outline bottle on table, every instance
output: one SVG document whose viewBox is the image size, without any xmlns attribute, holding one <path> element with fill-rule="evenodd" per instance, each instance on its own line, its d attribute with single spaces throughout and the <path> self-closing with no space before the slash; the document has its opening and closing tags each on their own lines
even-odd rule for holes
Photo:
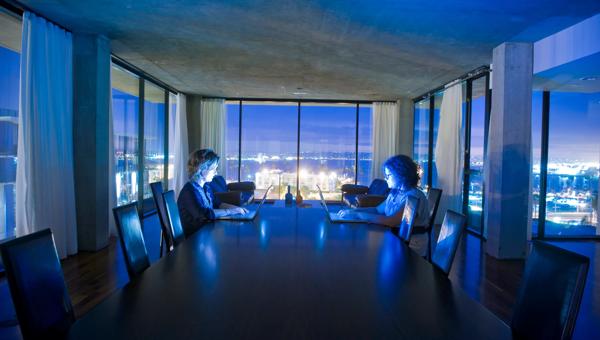
<svg viewBox="0 0 600 340">
<path fill-rule="evenodd" d="M 287 192 L 285 195 L 285 206 L 289 206 L 293 205 L 294 198 L 292 194 L 291 193 L 291 187 L 289 184 L 287 187 Z"/>
</svg>

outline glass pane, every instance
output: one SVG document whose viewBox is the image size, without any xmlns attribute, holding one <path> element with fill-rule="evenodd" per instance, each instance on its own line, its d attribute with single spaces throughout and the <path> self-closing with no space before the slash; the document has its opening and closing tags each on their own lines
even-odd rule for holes
<svg viewBox="0 0 600 340">
<path fill-rule="evenodd" d="M 358 144 L 359 159 L 357 179 L 357 184 L 370 186 L 371 180 L 371 168 L 373 155 L 372 128 L 372 104 L 359 104 L 359 125 Z"/>
<path fill-rule="evenodd" d="M 424 187 L 428 185 L 427 181 L 428 171 L 428 159 L 429 137 L 429 112 L 430 100 L 428 98 L 415 103 L 414 109 L 414 126 L 413 159 L 419 164 L 421 177 L 420 186 Z"/>
<path fill-rule="evenodd" d="M 19 53 L 0 46 L 0 240 L 15 235 L 15 183 L 16 177 L 17 155 L 19 96 L 19 87 L 20 55 Z"/>
<path fill-rule="evenodd" d="M 468 209 L 469 227 L 480 233 L 482 232 L 482 212 L 483 208 L 482 204 L 483 196 L 483 179 L 485 128 L 486 78 L 482 77 L 474 80 L 472 83 L 471 122 L 470 149 L 470 162 L 469 185 Z"/>
<path fill-rule="evenodd" d="M 297 142 L 298 108 L 296 103 L 272 102 L 242 102 L 242 144 L 241 181 L 254 181 L 257 189 L 255 193 L 255 197 L 261 197 L 270 184 L 274 186 L 268 197 L 276 199 L 282 198 L 286 191 L 286 187 L 289 185 L 294 196 L 296 192 Z"/>
<path fill-rule="evenodd" d="M 112 93 L 113 135 L 114 140 L 115 176 L 117 195 L 117 204 L 120 205 L 126 204 L 137 200 L 138 149 L 139 95 L 139 79 L 134 75 L 114 65 L 111 69 Z"/>
<path fill-rule="evenodd" d="M 549 141 L 548 150 L 548 179 L 547 183 L 545 232 L 546 236 L 591 236 L 598 235 L 597 221 L 598 203 L 598 180 L 600 161 L 600 141 L 597 136 L 600 129 L 600 92 L 591 93 L 551 92 L 550 97 Z"/>
<path fill-rule="evenodd" d="M 543 91 L 533 91 L 532 96 L 532 235 L 537 237 L 538 231 L 539 204 L 540 190 L 540 175 L 541 153 L 542 112 L 542 107 Z"/>
<path fill-rule="evenodd" d="M 152 192 L 148 183 L 158 182 L 162 182 L 164 178 L 165 136 L 165 90 L 147 81 L 146 80 L 144 90 L 145 94 L 144 99 L 144 152 L 143 197 L 146 198 L 152 197 Z"/>
<path fill-rule="evenodd" d="M 326 200 L 341 200 L 341 184 L 355 184 L 356 148 L 356 104 L 321 104 L 303 103 L 301 107 L 300 136 L 300 188 L 302 195 L 305 199 L 319 199 L 317 184 L 320 187 Z"/>
<path fill-rule="evenodd" d="M 175 185 L 174 180 L 174 170 L 175 165 L 174 163 L 175 157 L 174 153 L 175 147 L 175 132 L 177 113 L 177 95 L 173 93 L 169 93 L 169 121 L 168 152 L 168 189 L 174 189 Z"/>
<path fill-rule="evenodd" d="M 238 174 L 239 163 L 238 165 L 239 151 L 239 111 L 240 105 L 239 101 L 226 101 L 226 145 L 225 164 L 220 165 L 226 167 L 226 182 L 237 182 L 239 173 Z"/>
</svg>

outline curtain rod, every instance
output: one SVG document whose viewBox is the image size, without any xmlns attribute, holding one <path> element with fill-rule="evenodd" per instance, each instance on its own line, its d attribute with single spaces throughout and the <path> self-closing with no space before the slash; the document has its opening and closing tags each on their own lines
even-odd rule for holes
<svg viewBox="0 0 600 340">
<path fill-rule="evenodd" d="M 284 98 L 254 98 L 232 97 L 214 97 L 202 96 L 202 98 L 207 99 L 223 99 L 227 101 L 246 101 L 250 102 L 255 101 L 287 102 L 296 102 L 327 103 L 344 103 L 357 104 L 355 103 L 364 104 L 371 104 L 377 102 L 395 103 L 395 101 L 380 101 L 372 100 L 374 101 L 364 100 L 352 100 L 330 99 L 296 99 L 292 98 L 288 99 Z"/>
<path fill-rule="evenodd" d="M 453 80 L 435 88 L 417 97 L 413 98 L 413 102 L 418 102 L 422 100 L 430 97 L 450 86 L 472 78 L 477 78 L 486 73 L 489 73 L 491 69 L 488 65 L 484 65 L 477 68 L 468 72 Z"/>
<path fill-rule="evenodd" d="M 29 12 L 34 14 L 59 27 L 64 30 L 72 33 L 72 30 L 69 29 L 53 20 L 52 20 L 41 14 L 33 10 L 29 7 L 19 2 L 11 0 L 0 0 L 0 6 L 5 8 L 7 11 L 11 12 L 22 19 L 24 12 Z"/>
</svg>

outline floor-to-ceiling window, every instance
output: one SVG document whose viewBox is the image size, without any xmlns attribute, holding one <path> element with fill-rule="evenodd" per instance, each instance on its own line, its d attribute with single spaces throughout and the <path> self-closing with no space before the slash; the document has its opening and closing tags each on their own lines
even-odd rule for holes
<svg viewBox="0 0 600 340">
<path fill-rule="evenodd" d="M 144 85 L 144 130 L 143 135 L 144 147 L 144 163 L 143 184 L 143 197 L 148 198 L 152 197 L 152 192 L 149 184 L 155 182 L 163 182 L 164 178 L 165 151 L 165 126 L 166 122 L 165 111 L 165 90 L 145 80 Z"/>
<path fill-rule="evenodd" d="M 482 233 L 482 228 L 483 222 L 482 218 L 483 206 L 483 187 L 484 151 L 486 131 L 487 93 L 487 84 L 486 75 L 471 81 L 471 107 L 470 128 L 466 130 L 470 132 L 469 141 L 469 155 L 468 174 L 467 207 L 468 226 L 478 233 Z"/>
<path fill-rule="evenodd" d="M 420 176 L 421 174 L 420 186 L 424 188 L 430 184 L 427 181 L 429 170 L 429 165 L 428 161 L 429 153 L 429 146 L 430 102 L 430 98 L 427 98 L 414 103 L 414 123 L 413 146 L 413 158 L 420 167 Z"/>
<path fill-rule="evenodd" d="M 176 94 L 138 74 L 122 64 L 115 61 L 111 68 L 112 103 L 115 177 L 117 196 L 117 204 L 121 205 L 136 201 L 140 202 L 140 207 L 144 213 L 155 209 L 149 184 L 153 182 L 162 182 L 165 189 L 172 188 L 174 176 L 174 147 L 171 141 L 174 136 L 175 119 L 177 110 L 177 101 Z"/>
<path fill-rule="evenodd" d="M 274 187 L 267 198 L 274 199 L 283 198 L 289 187 L 292 194 L 296 197 L 298 184 L 304 199 L 318 199 L 317 184 L 323 190 L 325 198 L 329 200 L 341 200 L 340 186 L 345 183 L 370 185 L 373 153 L 372 140 L 372 103 L 318 101 L 314 102 L 282 101 L 226 100 L 226 136 L 225 165 L 227 172 L 227 181 L 254 181 L 257 188 L 255 194 L 259 198 L 270 185 Z"/>
<path fill-rule="evenodd" d="M 175 172 L 175 152 L 174 154 L 175 146 L 175 132 L 177 116 L 178 105 L 177 100 L 177 94 L 170 92 L 169 95 L 169 104 L 168 135 L 168 169 L 167 173 L 168 183 L 168 188 L 173 189 L 175 186 L 174 180 Z"/>
<path fill-rule="evenodd" d="M 548 152 L 545 228 L 545 236 L 594 236 L 599 235 L 598 222 L 598 200 L 600 156 L 600 141 L 598 137 L 600 129 L 600 92 L 590 93 L 564 92 L 550 92 L 549 111 Z"/>
<path fill-rule="evenodd" d="M 241 176 L 240 181 L 254 181 L 256 186 L 256 194 L 259 198 L 269 186 L 273 186 L 268 198 L 278 199 L 284 196 L 288 186 L 295 197 L 297 184 L 298 112 L 298 104 L 293 102 L 263 102 L 243 101 L 242 105 Z"/>
<path fill-rule="evenodd" d="M 240 120 L 240 101 L 226 101 L 225 105 L 226 113 L 226 144 L 225 157 L 221 161 L 221 167 L 226 167 L 226 181 L 228 182 L 239 181 L 239 138 L 240 126 L 239 128 Z"/>
<path fill-rule="evenodd" d="M 317 184 L 321 189 L 326 200 L 341 200 L 340 186 L 344 184 L 355 184 L 356 166 L 356 138 L 357 108 L 356 104 L 322 103 L 302 103 L 300 125 L 300 163 L 299 180 L 300 190 L 304 198 L 311 199 L 319 199 Z"/>
<path fill-rule="evenodd" d="M 15 235 L 15 188 L 17 157 L 17 141 L 18 127 L 19 97 L 20 47 L 20 21 L 16 18 L 0 12 L 0 25 L 4 31 L 0 38 L 0 240 Z"/>
<path fill-rule="evenodd" d="M 111 70 L 112 92 L 112 107 L 113 125 L 115 176 L 117 195 L 117 202 L 119 206 L 125 204 L 138 200 L 138 138 L 139 116 L 139 78 L 135 75 L 113 64 Z"/>
<path fill-rule="evenodd" d="M 539 209 L 540 195 L 541 175 L 540 177 L 541 163 L 542 123 L 542 103 L 543 91 L 533 91 L 532 94 L 532 143 L 532 153 L 531 168 L 532 174 L 531 178 L 532 184 L 532 236 L 538 236 L 538 227 Z"/>
<path fill-rule="evenodd" d="M 362 185 L 369 185 L 372 177 L 371 171 L 373 155 L 373 133 L 372 128 L 373 130 L 372 104 L 365 104 L 361 103 L 359 106 L 358 131 L 358 161 L 357 180 L 357 184 Z"/>
</svg>

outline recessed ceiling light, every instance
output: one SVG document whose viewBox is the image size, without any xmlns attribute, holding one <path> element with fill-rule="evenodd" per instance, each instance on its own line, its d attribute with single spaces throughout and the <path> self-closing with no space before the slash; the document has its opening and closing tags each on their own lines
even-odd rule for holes
<svg viewBox="0 0 600 340">
<path fill-rule="evenodd" d="M 294 95 L 306 95 L 309 93 L 305 92 L 293 92 Z"/>
<path fill-rule="evenodd" d="M 580 80 L 585 81 L 594 81 L 598 80 L 598 77 L 592 76 L 587 76 L 589 77 L 584 77 L 580 78 Z"/>
</svg>

